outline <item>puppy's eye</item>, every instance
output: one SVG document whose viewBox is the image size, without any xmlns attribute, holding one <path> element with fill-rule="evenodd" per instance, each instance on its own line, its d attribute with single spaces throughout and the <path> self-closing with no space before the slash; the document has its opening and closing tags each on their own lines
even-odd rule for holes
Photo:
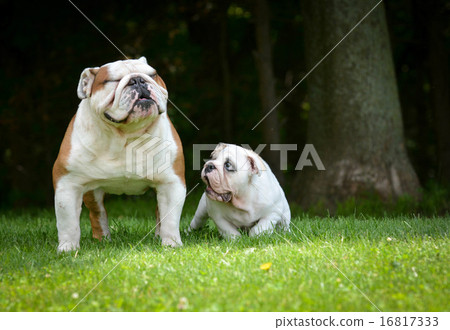
<svg viewBox="0 0 450 330">
<path fill-rule="evenodd" d="M 150 77 L 153 79 L 157 77 L 155 76 L 159 75 L 155 72 L 156 73 L 150 74 Z"/>
<path fill-rule="evenodd" d="M 107 80 L 103 81 L 103 84 L 111 83 L 116 82 L 116 83 L 120 81 L 121 80 Z"/>
<path fill-rule="evenodd" d="M 234 170 L 233 166 L 230 161 L 226 161 L 224 164 L 224 166 L 226 170 L 232 172 L 230 171 L 234 171 Z"/>
</svg>

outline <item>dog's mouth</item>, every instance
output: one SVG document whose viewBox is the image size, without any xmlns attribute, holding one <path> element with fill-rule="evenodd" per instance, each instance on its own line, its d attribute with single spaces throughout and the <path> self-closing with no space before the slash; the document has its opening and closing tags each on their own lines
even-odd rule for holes
<svg viewBox="0 0 450 330">
<path fill-rule="evenodd" d="M 148 111 L 150 107 L 156 103 L 150 96 L 140 96 L 134 103 L 130 112 L 134 111 L 135 107 L 139 107 L 144 111 Z"/>
<path fill-rule="evenodd" d="M 123 118 L 119 119 L 113 117 L 108 113 L 104 111 L 104 115 L 106 119 L 113 123 L 119 124 L 126 123 L 128 119 L 132 116 L 146 117 L 155 112 L 151 109 L 155 104 L 157 109 L 157 114 L 160 114 L 161 112 L 160 108 L 156 101 L 149 96 L 151 95 L 139 95 L 139 97 L 134 101 L 129 110 Z"/>
<path fill-rule="evenodd" d="M 232 197 L 232 196 L 231 192 L 223 193 L 221 194 L 215 191 L 211 186 L 209 180 L 207 176 L 204 176 L 207 185 L 206 190 L 207 196 L 214 200 L 227 203 L 231 201 Z"/>
</svg>

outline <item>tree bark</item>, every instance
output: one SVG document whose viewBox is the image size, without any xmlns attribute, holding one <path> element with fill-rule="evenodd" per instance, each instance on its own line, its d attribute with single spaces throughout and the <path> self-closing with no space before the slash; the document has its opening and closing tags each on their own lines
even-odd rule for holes
<svg viewBox="0 0 450 330">
<path fill-rule="evenodd" d="M 259 91 L 261 103 L 261 115 L 264 116 L 269 112 L 276 103 L 275 80 L 273 72 L 271 43 L 270 32 L 270 9 L 267 0 L 255 0 L 254 4 L 255 24 L 255 30 L 257 49 L 255 53 L 255 58 L 259 79 Z M 269 144 L 280 144 L 278 115 L 274 110 L 261 124 L 262 126 L 264 143 Z M 280 182 L 282 182 L 283 178 L 279 162 L 279 155 L 274 152 L 270 152 L 269 148 L 265 148 L 263 152 L 264 157 Z"/>
<path fill-rule="evenodd" d="M 374 193 L 386 200 L 407 194 L 416 197 L 420 196 L 420 184 L 407 156 L 404 144 L 402 118 L 384 8 L 382 3 L 321 63 L 308 79 L 308 89 L 311 106 L 308 128 L 308 143 L 313 143 L 327 170 L 319 171 L 314 167 L 306 167 L 298 174 L 292 191 L 295 197 L 303 206 L 308 207 L 321 203 L 330 210 L 334 210 L 337 204 L 351 197 Z M 371 2 L 347 0 L 304 1 L 306 55 L 308 67 L 312 67 L 350 31 L 375 5 L 376 1 Z"/>
</svg>

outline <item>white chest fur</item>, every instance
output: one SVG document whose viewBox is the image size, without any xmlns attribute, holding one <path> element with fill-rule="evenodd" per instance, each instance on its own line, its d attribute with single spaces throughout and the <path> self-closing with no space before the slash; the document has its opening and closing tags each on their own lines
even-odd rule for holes
<svg viewBox="0 0 450 330">
<path fill-rule="evenodd" d="M 152 156 L 151 161 L 155 164 L 160 164 L 168 158 L 172 164 L 178 152 L 177 147 L 171 132 L 170 125 L 166 114 L 161 114 L 151 127 L 132 136 L 120 134 L 115 127 L 106 127 L 102 130 L 95 126 L 103 124 L 101 120 L 92 115 L 89 109 L 85 109 L 82 103 L 77 114 L 72 135 L 72 148 L 66 164 L 71 176 L 71 181 L 75 181 L 79 184 L 84 186 L 84 192 L 99 188 L 108 193 L 119 194 L 142 194 L 150 187 L 154 187 L 156 183 L 165 181 L 175 175 L 173 169 L 169 167 L 160 172 L 154 170 L 150 177 L 147 172 L 136 170 L 147 165 L 148 157 L 137 157 L 135 153 L 127 152 L 127 148 L 144 134 L 150 139 L 157 138 L 159 143 L 165 142 L 164 149 Z"/>
</svg>

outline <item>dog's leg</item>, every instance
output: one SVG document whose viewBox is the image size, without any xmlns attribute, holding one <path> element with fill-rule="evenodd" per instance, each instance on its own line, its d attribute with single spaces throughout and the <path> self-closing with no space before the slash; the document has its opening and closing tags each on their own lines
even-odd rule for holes
<svg viewBox="0 0 450 330">
<path fill-rule="evenodd" d="M 58 252 L 61 252 L 75 250 L 79 248 L 80 234 L 80 216 L 82 200 L 82 187 L 77 185 L 71 185 L 66 182 L 64 185 L 58 185 L 55 191 L 55 209 L 57 224 L 59 245 L 58 246 Z"/>
<path fill-rule="evenodd" d="M 203 193 L 193 219 L 190 224 L 189 230 L 193 230 L 203 227 L 206 222 L 208 218 L 207 208 L 206 201 L 206 197 L 205 193 Z"/>
<path fill-rule="evenodd" d="M 280 220 L 280 215 L 276 213 L 272 213 L 262 218 L 251 228 L 249 232 L 249 236 L 252 237 L 260 235 L 264 233 L 272 233 L 276 225 Z"/>
<path fill-rule="evenodd" d="M 159 210 L 157 205 L 156 208 L 156 216 L 155 233 L 155 237 L 161 236 L 160 235 L 160 215 Z"/>
<path fill-rule="evenodd" d="M 89 214 L 92 230 L 93 237 L 101 241 L 103 237 L 110 239 L 110 232 L 108 223 L 107 214 L 103 202 L 104 197 L 104 193 L 101 189 L 97 189 L 88 192 L 84 194 L 83 199 L 84 203 L 89 210 Z"/>
<path fill-rule="evenodd" d="M 174 182 L 170 183 L 159 184 L 156 189 L 157 195 L 157 200 L 160 217 L 159 225 L 160 229 L 159 233 L 162 241 L 162 245 L 168 245 L 174 247 L 182 245 L 179 228 L 180 219 L 186 193 L 186 187 L 180 182 Z"/>
<path fill-rule="evenodd" d="M 241 235 L 240 233 L 235 226 L 226 220 L 221 218 L 214 218 L 214 221 L 221 235 L 226 239 L 235 239 L 240 237 Z"/>
<path fill-rule="evenodd" d="M 286 201 L 286 205 L 285 210 L 283 214 L 279 223 L 278 222 L 278 227 L 282 230 L 286 232 L 290 232 L 290 225 L 291 215 L 289 207 Z"/>
</svg>

